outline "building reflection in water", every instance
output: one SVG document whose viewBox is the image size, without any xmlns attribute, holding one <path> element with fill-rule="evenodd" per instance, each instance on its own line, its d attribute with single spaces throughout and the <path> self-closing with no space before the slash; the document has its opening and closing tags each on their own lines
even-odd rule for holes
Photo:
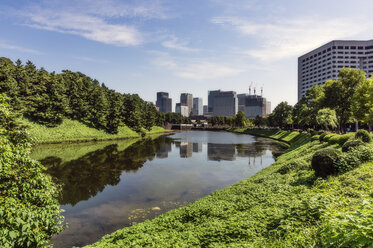
<svg viewBox="0 0 373 248">
<path fill-rule="evenodd" d="M 168 158 L 168 153 L 172 151 L 172 148 L 171 143 L 163 143 L 165 144 L 161 144 L 158 151 L 156 153 L 156 157 L 161 159 L 164 158 Z"/>
<path fill-rule="evenodd" d="M 180 157 L 183 158 L 187 158 L 192 157 L 193 149 L 193 143 L 187 142 L 181 142 L 180 145 Z"/>
<path fill-rule="evenodd" d="M 193 151 L 194 153 L 198 153 L 202 152 L 202 143 L 193 143 Z"/>
<path fill-rule="evenodd" d="M 208 160 L 215 161 L 219 161 L 223 160 L 230 161 L 234 161 L 236 158 L 236 152 L 235 145 L 231 144 L 220 144 L 208 143 L 208 144 L 207 154 Z"/>
</svg>

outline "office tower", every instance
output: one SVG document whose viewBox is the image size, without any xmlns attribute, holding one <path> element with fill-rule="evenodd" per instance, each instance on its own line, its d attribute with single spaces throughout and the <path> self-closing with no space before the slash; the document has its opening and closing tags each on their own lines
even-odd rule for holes
<svg viewBox="0 0 373 248">
<path fill-rule="evenodd" d="M 166 113 L 168 112 L 172 112 L 172 100 L 173 99 L 169 98 L 169 94 L 166 92 L 157 92 L 156 108 L 157 107 L 158 107 L 160 112 Z"/>
<path fill-rule="evenodd" d="M 213 98 L 213 116 L 232 116 L 238 113 L 238 102 L 237 95 L 235 91 L 221 91 L 220 93 Z"/>
<path fill-rule="evenodd" d="M 202 98 L 193 98 L 193 104 L 192 115 L 195 116 L 199 116 L 203 115 L 203 102 Z"/>
<path fill-rule="evenodd" d="M 308 89 L 314 85 L 321 85 L 330 79 L 337 79 L 339 71 L 344 67 L 354 68 L 364 70 L 369 78 L 373 73 L 373 40 L 362 41 L 350 40 L 334 40 L 303 55 L 298 58 L 298 100 L 303 97 Z"/>
<path fill-rule="evenodd" d="M 189 111 L 189 114 L 187 116 L 189 117 L 193 107 L 193 95 L 189 93 L 182 93 L 180 97 L 180 101 L 181 105 L 187 106 Z"/>
<path fill-rule="evenodd" d="M 208 91 L 208 111 L 209 113 L 213 113 L 214 100 L 215 96 L 220 95 L 218 94 L 222 91 L 220 90 L 215 90 L 213 91 Z"/>
<path fill-rule="evenodd" d="M 180 114 L 185 117 L 189 117 L 190 111 L 189 112 L 189 107 L 184 105 L 180 103 L 176 103 L 175 110 L 175 112 Z"/>
</svg>

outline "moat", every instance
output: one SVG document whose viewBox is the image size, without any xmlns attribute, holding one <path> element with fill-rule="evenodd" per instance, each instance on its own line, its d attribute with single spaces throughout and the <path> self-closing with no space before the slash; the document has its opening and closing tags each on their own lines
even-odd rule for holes
<svg viewBox="0 0 373 248">
<path fill-rule="evenodd" d="M 150 219 L 170 210 L 189 204 L 214 191 L 225 187 L 253 175 L 274 162 L 273 152 L 278 152 L 284 149 L 280 144 L 269 139 L 226 132 L 204 131 L 189 131 L 166 136 L 154 137 L 141 140 L 131 140 L 74 144 L 42 145 L 34 148 L 32 157 L 42 162 L 47 168 L 47 173 L 53 177 L 54 181 L 62 185 L 62 193 L 59 199 L 68 226 L 65 231 L 52 239 L 52 243 L 56 248 L 63 247 L 82 246 L 95 242 L 104 235 L 124 227 Z"/>
</svg>

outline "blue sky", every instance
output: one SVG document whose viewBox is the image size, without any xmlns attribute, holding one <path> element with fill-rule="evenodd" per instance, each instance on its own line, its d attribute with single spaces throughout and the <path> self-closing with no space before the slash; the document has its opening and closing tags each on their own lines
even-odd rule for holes
<svg viewBox="0 0 373 248">
<path fill-rule="evenodd" d="M 295 104 L 297 99 L 297 57 L 333 39 L 373 39 L 372 1 L 320 0 L 183 0 L 70 0 L 59 1 L 51 0 L 28 1 L 24 0 L 10 1 L 0 0 L 0 56 L 10 57 L 13 61 L 19 58 L 24 62 L 30 60 L 39 67 L 58 72 L 64 69 L 82 72 L 105 83 L 108 87 L 124 93 L 137 93 L 146 100 L 155 101 L 157 91 L 168 91 L 173 99 L 173 105 L 179 101 L 180 93 L 187 92 L 199 97 L 207 104 L 207 91 L 217 89 L 232 90 L 246 94 L 252 81 L 258 90 L 263 86 L 265 95 L 272 103 L 272 108 L 282 101 L 287 101 L 291 104 Z"/>
</svg>

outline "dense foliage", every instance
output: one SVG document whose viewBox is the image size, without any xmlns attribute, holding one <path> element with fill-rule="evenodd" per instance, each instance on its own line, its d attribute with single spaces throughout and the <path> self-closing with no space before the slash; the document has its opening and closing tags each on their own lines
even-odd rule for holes
<svg viewBox="0 0 373 248">
<path fill-rule="evenodd" d="M 17 124 L 7 102 L 7 98 L 2 94 L 0 94 L 0 247 L 39 247 L 48 242 L 51 236 L 59 232 L 62 228 L 61 224 L 62 220 L 61 211 L 56 198 L 59 192 L 49 177 L 44 174 L 44 167 L 39 163 L 29 158 L 30 144 L 25 133 L 21 128 L 17 128 Z"/>
<path fill-rule="evenodd" d="M 246 127 L 253 126 L 253 124 L 249 119 L 245 118 L 245 113 L 241 111 L 240 110 L 237 114 L 231 117 L 223 116 L 214 116 L 210 118 L 207 120 L 209 124 L 210 124 L 213 126 L 219 126 L 238 127 Z"/>
<path fill-rule="evenodd" d="M 154 126 L 163 126 L 165 119 L 165 115 L 156 110 L 153 104 L 143 100 L 136 94 L 122 94 L 109 89 L 104 84 L 81 73 L 65 70 L 58 74 L 54 72 L 51 73 L 42 68 L 38 69 L 32 62 L 28 61 L 24 66 L 19 59 L 14 63 L 10 60 L 6 58 L 0 58 L 0 93 L 6 93 L 10 99 L 10 103 L 14 109 L 32 120 L 48 126 L 55 126 L 60 124 L 65 117 L 80 121 L 97 129 L 102 129 L 110 133 L 117 133 L 120 126 L 126 125 L 139 133 L 142 128 L 149 130 Z"/>
<path fill-rule="evenodd" d="M 373 125 L 373 78 L 366 78 L 364 71 L 350 68 L 344 68 L 339 71 L 338 80 L 327 80 L 324 85 L 315 85 L 308 89 L 304 97 L 293 107 L 285 102 L 281 102 L 274 110 L 272 114 L 265 118 L 266 120 L 261 122 L 267 124 L 268 126 L 285 128 L 294 127 L 303 129 L 312 128 L 332 129 L 337 128 L 342 132 L 346 132 L 348 125 L 357 121 L 369 126 Z"/>
<path fill-rule="evenodd" d="M 339 149 L 339 144 L 331 145 L 327 142 L 321 143 L 317 140 L 310 142 L 310 134 L 293 133 L 289 132 L 272 130 L 258 131 L 263 134 L 267 134 L 286 139 L 291 145 L 287 153 L 281 155 L 275 163 L 252 177 L 212 194 L 188 206 L 168 212 L 153 220 L 144 222 L 118 231 L 105 237 L 90 247 L 370 247 L 373 243 L 373 207 L 372 203 L 373 181 L 372 162 L 366 163 L 355 169 L 346 173 L 328 177 L 324 180 L 316 177 L 310 165 L 313 154 L 321 149 L 329 147 Z M 241 129 L 236 132 L 247 132 Z"/>
</svg>

